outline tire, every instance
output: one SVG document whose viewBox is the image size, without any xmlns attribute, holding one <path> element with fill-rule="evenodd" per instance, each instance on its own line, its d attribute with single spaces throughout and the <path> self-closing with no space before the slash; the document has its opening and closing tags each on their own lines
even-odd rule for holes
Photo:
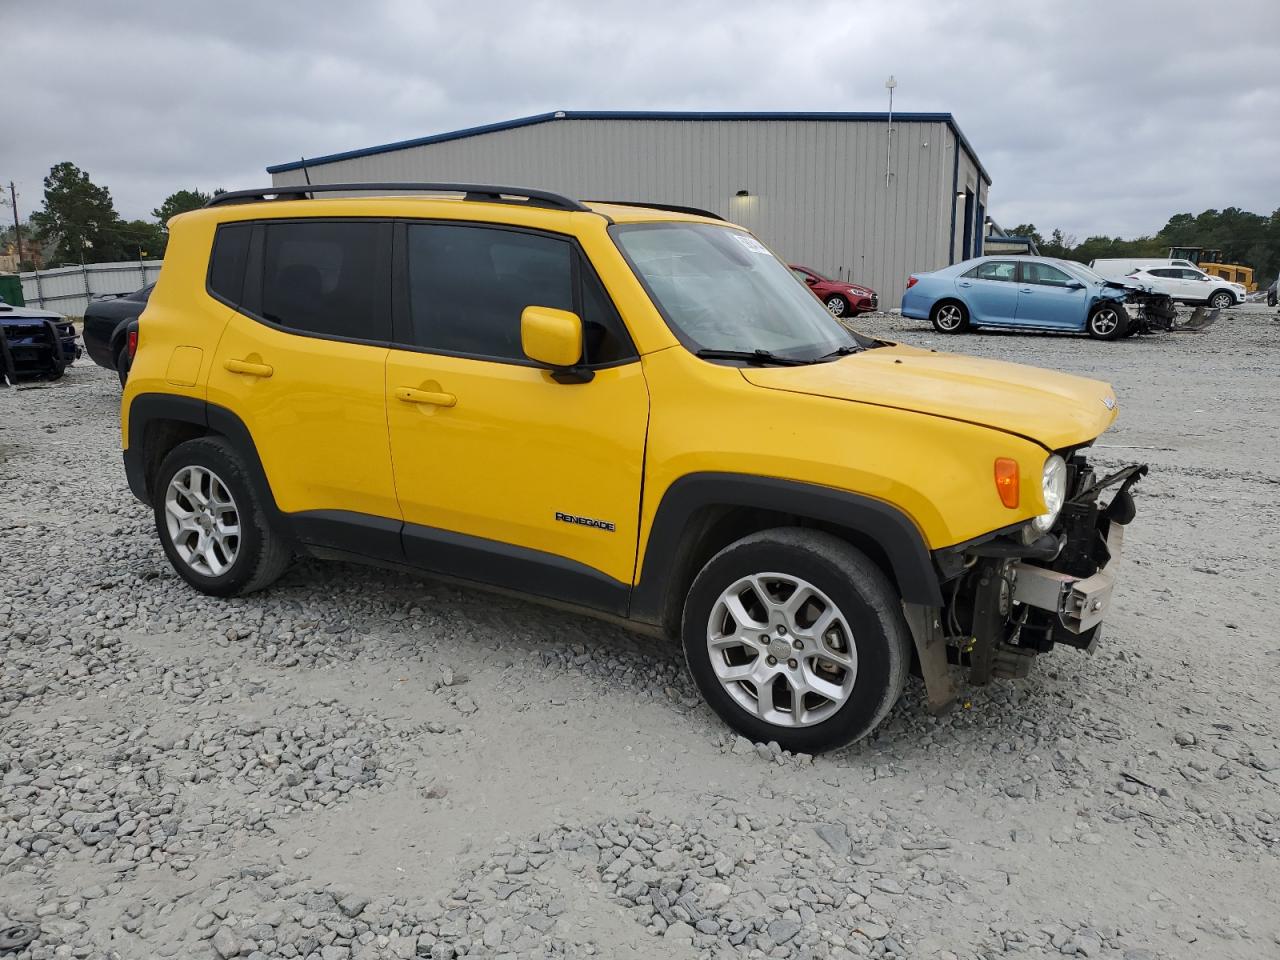
<svg viewBox="0 0 1280 960">
<path fill-rule="evenodd" d="M 969 327 L 969 315 L 966 307 L 958 301 L 950 300 L 936 303 L 930 314 L 930 320 L 933 326 L 938 332 L 946 334 L 956 334 L 966 331 Z"/>
<path fill-rule="evenodd" d="M 729 726 L 754 742 L 775 742 L 793 752 L 817 753 L 847 744 L 868 734 L 879 725 L 902 693 L 911 660 L 911 646 L 900 597 L 883 572 L 857 549 L 832 534 L 808 529 L 778 528 L 746 536 L 717 553 L 697 575 L 685 600 L 681 631 L 687 666 L 706 701 Z M 789 615 L 780 604 L 795 599 L 798 590 L 806 591 L 799 611 Z M 831 624 L 818 639 L 806 632 L 830 613 Z M 795 697 L 796 683 L 811 683 L 822 687 Z M 843 658 L 844 665 L 822 659 L 824 655 Z M 731 611 L 735 598 L 743 626 Z M 770 691 L 767 703 L 759 697 L 764 688 Z M 768 683 L 750 680 L 747 670 Z"/>
<path fill-rule="evenodd" d="M 1126 335 L 1129 325 L 1129 316 L 1122 304 L 1110 302 L 1105 302 L 1095 306 L 1088 316 L 1087 331 L 1092 338 L 1104 340 L 1114 340 Z"/>
<path fill-rule="evenodd" d="M 152 485 L 156 526 L 163 548 L 175 570 L 191 585 L 205 594 L 222 597 L 244 595 L 268 586 L 282 575 L 293 557 L 288 544 L 270 524 L 262 504 L 255 493 L 244 464 L 229 443 L 221 437 L 202 437 L 179 444 L 163 460 Z M 232 527 L 231 516 L 239 535 L 215 535 L 216 522 Z M 177 513 L 188 513 L 189 526 L 184 526 Z M 214 505 L 206 515 L 201 506 L 201 501 Z"/>
<path fill-rule="evenodd" d="M 122 347 L 116 355 L 115 362 L 115 368 L 122 388 L 126 383 L 131 363 L 126 347 Z"/>
<path fill-rule="evenodd" d="M 834 317 L 841 318 L 849 316 L 851 312 L 849 301 L 843 295 L 835 294 L 828 298 L 825 302 L 827 309 Z"/>
<path fill-rule="evenodd" d="M 1227 290 L 1221 290 L 1213 292 L 1208 301 L 1209 306 L 1216 309 L 1224 309 L 1236 305 L 1236 300 L 1233 294 Z"/>
</svg>

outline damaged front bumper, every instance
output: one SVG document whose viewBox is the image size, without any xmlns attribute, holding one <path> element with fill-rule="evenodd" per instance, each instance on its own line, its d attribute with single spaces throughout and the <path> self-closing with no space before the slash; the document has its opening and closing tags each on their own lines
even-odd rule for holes
<svg viewBox="0 0 1280 960">
<path fill-rule="evenodd" d="M 1068 498 L 1051 532 L 1029 542 L 1018 529 L 945 551 L 938 559 L 946 579 L 944 608 L 907 608 L 908 621 L 914 633 L 931 705 L 937 709 L 955 697 L 952 665 L 967 668 L 969 682 L 980 686 L 995 677 L 1025 677 L 1036 656 L 1062 644 L 1093 652 L 1110 609 L 1125 528 L 1136 513 L 1131 487 L 1149 471 L 1146 464 L 1134 464 L 1099 479 L 1080 453 L 1069 458 Z"/>
</svg>

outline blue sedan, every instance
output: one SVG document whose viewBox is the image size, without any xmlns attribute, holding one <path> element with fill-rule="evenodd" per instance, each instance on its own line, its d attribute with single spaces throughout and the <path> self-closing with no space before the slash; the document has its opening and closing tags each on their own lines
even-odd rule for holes
<svg viewBox="0 0 1280 960">
<path fill-rule="evenodd" d="M 929 320 L 940 333 L 959 333 L 972 327 L 999 327 L 1082 332 L 1109 341 L 1137 331 L 1124 302 L 1138 289 L 1102 278 L 1083 264 L 1051 258 L 1018 256 L 994 256 L 971 259 L 936 271 L 910 276 L 901 307 L 905 317 Z"/>
</svg>

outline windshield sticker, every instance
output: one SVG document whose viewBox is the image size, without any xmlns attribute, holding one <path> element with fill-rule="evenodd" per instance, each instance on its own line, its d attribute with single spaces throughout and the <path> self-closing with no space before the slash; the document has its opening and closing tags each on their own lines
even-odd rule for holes
<svg viewBox="0 0 1280 960">
<path fill-rule="evenodd" d="M 752 236 L 745 234 L 733 233 L 732 236 L 747 250 L 753 253 L 769 255 L 768 249 Z"/>
</svg>

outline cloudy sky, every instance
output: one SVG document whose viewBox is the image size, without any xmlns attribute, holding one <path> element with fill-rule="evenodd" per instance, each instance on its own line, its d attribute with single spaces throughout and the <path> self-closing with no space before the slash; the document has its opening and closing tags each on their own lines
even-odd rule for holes
<svg viewBox="0 0 1280 960">
<path fill-rule="evenodd" d="M 897 76 L 896 110 L 952 112 L 994 179 L 989 212 L 1006 227 L 1027 221 L 1080 236 L 1154 233 L 1172 213 L 1235 205 L 1264 214 L 1280 207 L 1280 4 L 1279 0 L 1002 2 L 923 0 L 824 3 L 721 0 L 438 2 L 431 0 L 148 2 L 109 4 L 60 0 L 4 0 L 0 7 L 8 92 L 0 151 L 0 181 L 17 180 L 23 212 L 40 205 L 43 177 L 54 163 L 70 159 L 111 190 L 122 216 L 145 217 L 171 191 L 185 187 L 243 187 L 268 183 L 265 165 L 558 109 L 879 110 L 885 107 L 884 79 Z"/>
</svg>

